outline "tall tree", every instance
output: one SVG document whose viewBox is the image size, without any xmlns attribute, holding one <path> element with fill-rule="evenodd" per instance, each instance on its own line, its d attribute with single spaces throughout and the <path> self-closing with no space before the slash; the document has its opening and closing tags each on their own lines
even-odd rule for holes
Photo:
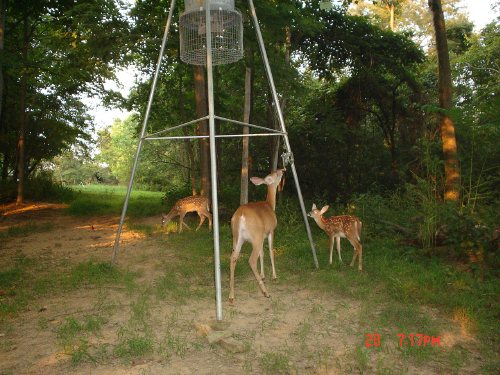
<svg viewBox="0 0 500 375">
<path fill-rule="evenodd" d="M 41 0 L 37 1 L 18 0 L 6 2 L 4 48 L 1 58 L 4 85 L 2 89 L 10 95 L 3 95 L 1 116 L 2 142 L 2 178 L 13 177 L 18 180 L 18 203 L 23 202 L 23 184 L 42 159 L 48 160 L 77 141 L 82 141 L 89 136 L 87 132 L 91 124 L 80 98 L 84 95 L 102 95 L 103 102 L 109 102 L 115 95 L 106 95 L 107 91 L 104 87 L 105 80 L 114 77 L 113 69 L 122 62 L 123 52 L 126 48 L 126 24 L 115 0 L 104 0 L 97 2 L 90 0 L 75 2 L 71 0 Z M 12 107 L 12 111 L 4 110 Z"/>
<path fill-rule="evenodd" d="M 450 62 L 449 55 L 445 23 L 441 2 L 440 0 L 429 0 L 428 4 L 432 12 L 438 60 L 438 69 L 439 99 L 442 110 L 440 114 L 439 126 L 442 144 L 442 148 L 445 164 L 445 190 L 444 197 L 446 201 L 458 201 L 460 197 L 460 170 L 457 151 L 457 145 L 454 122 L 450 115 L 450 111 L 452 108 L 452 86 Z"/>
<path fill-rule="evenodd" d="M 248 190 L 249 168 L 249 137 L 243 137 L 242 144 L 242 158 L 240 190 L 240 205 L 248 203 Z M 245 67 L 245 88 L 244 103 L 243 122 L 250 123 L 251 116 L 253 81 L 253 67 L 251 63 Z M 249 126 L 243 126 L 243 134 L 249 134 Z"/>
<path fill-rule="evenodd" d="M 4 64 L 3 60 L 4 52 L 5 27 L 6 5 L 6 0 L 0 0 L 0 151 L 3 155 L 2 166 L 0 174 L 1 181 L 5 181 L 7 177 L 9 161 L 9 156 L 7 152 L 3 151 L 8 147 L 7 142 L 5 138 L 7 133 L 6 128 L 2 120 L 4 97 Z"/>
<path fill-rule="evenodd" d="M 196 112 L 197 118 L 201 118 L 207 116 L 208 112 L 207 92 L 205 76 L 205 71 L 203 66 L 196 65 L 194 68 L 194 87 L 196 107 Z M 200 168 L 201 190 L 201 194 L 207 197 L 211 196 L 210 162 L 210 150 L 209 141 L 206 137 L 199 140 L 200 152 Z M 203 120 L 198 123 L 197 130 L 197 135 L 208 135 L 209 133 L 207 120 Z"/>
<path fill-rule="evenodd" d="M 8 0 L 0 0 L 0 56 L 3 54 L 4 44 L 5 31 L 6 1 Z M 0 120 L 2 116 L 3 88 L 4 81 L 3 74 L 3 63 L 1 57 L 0 60 Z M 1 129 L 0 132 L 1 135 Z"/>
<path fill-rule="evenodd" d="M 19 205 L 23 203 L 24 199 L 25 160 L 25 132 L 27 120 L 27 107 L 26 103 L 27 99 L 27 88 L 28 72 L 26 68 L 21 72 L 19 99 L 18 137 L 17 150 L 17 193 L 16 204 Z M 26 17 L 23 22 L 22 45 L 21 49 L 22 51 L 22 64 L 27 67 L 28 63 L 29 34 L 28 25 L 28 21 Z"/>
</svg>

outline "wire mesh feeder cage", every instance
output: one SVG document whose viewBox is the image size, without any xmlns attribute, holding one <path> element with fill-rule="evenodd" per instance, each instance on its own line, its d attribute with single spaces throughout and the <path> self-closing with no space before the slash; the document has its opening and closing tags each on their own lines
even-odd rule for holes
<svg viewBox="0 0 500 375">
<path fill-rule="evenodd" d="M 208 0 L 210 9 L 212 50 L 212 65 L 218 65 L 232 63 L 237 61 L 243 57 L 243 34 L 242 17 L 240 12 L 234 8 L 234 0 Z M 180 55 L 183 62 L 194 65 L 206 65 L 206 31 L 205 0 L 185 0 L 185 12 L 180 15 Z"/>
</svg>

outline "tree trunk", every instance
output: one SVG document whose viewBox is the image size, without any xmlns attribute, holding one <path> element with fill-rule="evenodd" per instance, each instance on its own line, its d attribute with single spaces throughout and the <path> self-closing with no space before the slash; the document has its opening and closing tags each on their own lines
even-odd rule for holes
<svg viewBox="0 0 500 375">
<path fill-rule="evenodd" d="M 207 116 L 208 112 L 206 82 L 203 66 L 194 66 L 194 85 L 197 117 L 199 118 Z M 201 190 L 201 194 L 209 198 L 211 195 L 210 169 L 209 138 L 200 139 L 199 145 L 200 147 L 200 168 Z M 203 120 L 198 123 L 197 130 L 197 135 L 209 135 L 208 126 L 208 120 Z"/>
<path fill-rule="evenodd" d="M 248 203 L 248 190 L 249 168 L 249 137 L 243 137 L 242 144 L 242 156 L 241 179 L 240 201 L 240 205 Z M 245 90 L 244 107 L 243 122 L 250 123 L 252 102 L 253 69 L 252 66 L 247 66 L 245 72 Z M 243 134 L 249 134 L 249 126 L 243 126 Z"/>
<path fill-rule="evenodd" d="M 21 77 L 20 84 L 20 91 L 19 106 L 20 114 L 18 126 L 18 134 L 17 151 L 18 155 L 17 162 L 17 194 L 16 205 L 22 204 L 24 200 L 25 168 L 25 131 L 27 119 L 26 107 L 27 85 L 27 72 L 24 70 Z M 24 20 L 24 34 L 22 52 L 23 63 L 27 65 L 28 45 L 28 21 Z"/>
<path fill-rule="evenodd" d="M 0 0 L 0 54 L 4 53 L 3 52 L 4 46 L 5 24 L 5 22 L 6 0 Z M 3 92 L 4 84 L 3 69 L 3 65 L 0 60 L 0 125 L 1 123 L 3 104 Z"/>
<path fill-rule="evenodd" d="M 3 139 L 6 133 L 5 125 L 2 120 L 3 107 L 4 103 L 3 99 L 4 93 L 4 85 L 3 66 L 0 60 L 0 140 Z M 3 52 L 4 46 L 5 22 L 6 0 L 0 0 L 0 56 Z M 9 158 L 7 146 L 0 143 L 0 147 L 4 145 L 2 152 L 3 154 L 2 163 L 1 180 L 4 181 L 7 179 Z"/>
<path fill-rule="evenodd" d="M 440 115 L 440 123 L 439 125 L 442 143 L 442 147 L 445 164 L 445 191 L 444 200 L 458 202 L 460 195 L 460 173 L 457 150 L 457 144 L 455 134 L 455 128 L 453 120 L 449 116 L 449 112 L 452 107 L 452 86 L 451 73 L 444 17 L 440 0 L 429 0 L 428 3 L 433 15 L 439 71 L 439 97 L 440 105 L 443 111 Z"/>
<path fill-rule="evenodd" d="M 196 179 L 194 171 L 194 154 L 192 144 L 190 140 L 186 139 L 184 142 L 185 149 L 188 161 L 188 177 L 190 180 L 192 195 L 197 195 L 196 183 Z M 183 83 L 183 70 L 179 68 L 179 101 L 178 103 L 181 122 L 184 122 L 186 118 L 185 113 L 184 106 Z M 182 128 L 184 136 L 190 135 L 186 126 Z"/>
<path fill-rule="evenodd" d="M 392 0 L 391 3 L 389 7 L 390 15 L 390 27 L 391 31 L 394 31 L 394 12 L 395 10 L 394 3 Z"/>
</svg>

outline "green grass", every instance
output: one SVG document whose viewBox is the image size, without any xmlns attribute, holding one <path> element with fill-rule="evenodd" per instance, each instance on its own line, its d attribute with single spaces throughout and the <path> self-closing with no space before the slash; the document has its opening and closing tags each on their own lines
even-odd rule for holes
<svg viewBox="0 0 500 375">
<path fill-rule="evenodd" d="M 378 332 L 393 343 L 398 343 L 397 333 L 413 334 L 420 333 L 437 336 L 447 326 L 444 317 L 466 321 L 469 334 L 481 337 L 481 344 L 487 352 L 495 351 L 499 331 L 497 322 L 499 286 L 495 278 L 480 280 L 470 273 L 462 272 L 440 258 L 431 258 L 420 254 L 413 249 L 398 245 L 395 238 L 390 239 L 364 238 L 363 272 L 358 272 L 356 267 L 348 267 L 354 250 L 346 240 L 342 240 L 342 253 L 345 264 L 340 264 L 335 253 L 333 265 L 328 264 L 328 239 L 319 229 L 313 226 L 313 231 L 320 268 L 315 271 L 306 233 L 301 223 L 294 226 L 288 226 L 281 223 L 276 233 L 275 246 L 277 250 L 276 261 L 279 280 L 305 286 L 310 289 L 328 293 L 333 291 L 339 295 L 362 303 L 363 322 L 359 334 L 362 339 L 365 332 Z M 172 295 L 184 293 L 189 299 L 190 293 L 185 289 L 182 293 L 177 289 L 184 278 L 209 284 L 214 281 L 196 272 L 202 268 L 213 268 L 213 239 L 204 232 L 186 231 L 182 233 L 160 238 L 160 242 L 166 244 L 176 252 L 176 274 L 165 275 L 161 282 L 164 297 L 167 290 Z M 400 349 L 400 356 L 418 365 L 440 356 L 433 347 Z M 223 225 L 220 230 L 221 266 L 224 278 L 228 276 L 231 237 L 228 225 Z M 248 244 L 244 248 L 236 270 L 236 277 L 240 279 L 245 276 L 252 280 L 250 268 L 246 264 L 250 250 Z M 305 342 L 308 335 L 309 325 L 305 322 L 295 332 L 296 339 Z M 266 242 L 265 246 L 266 274 L 270 276 Z M 436 317 L 435 309 L 442 313 Z M 361 359 L 358 368 L 363 368 Z M 251 280 L 249 287 L 254 287 Z M 499 358 L 491 353 L 493 358 Z"/>
<path fill-rule="evenodd" d="M 21 269 L 17 267 L 4 271 L 0 271 L 0 288 L 5 290 L 6 289 L 11 288 L 14 286 L 22 279 L 23 273 L 22 269 Z"/>
<path fill-rule="evenodd" d="M 16 265 L 0 273 L 0 289 L 7 291 L 6 296 L 0 296 L 0 319 L 8 315 L 15 314 L 26 309 L 30 301 L 50 294 L 53 295 L 91 286 L 100 287 L 107 285 L 119 285 L 130 291 L 135 287 L 134 280 L 137 275 L 131 272 L 122 271 L 114 267 L 109 262 L 99 263 L 88 261 L 79 263 L 62 272 L 58 270 L 48 269 L 27 258 L 19 258 Z"/>
<path fill-rule="evenodd" d="M 430 363 L 444 369 L 443 373 L 461 373 L 477 350 L 487 359 L 483 366 L 483 373 L 499 373 L 498 346 L 499 286 L 496 278 L 477 279 L 472 273 L 463 272 L 442 260 L 422 255 L 415 249 L 399 245 L 396 238 L 364 236 L 363 273 L 349 266 L 353 249 L 346 240 L 342 240 L 342 255 L 345 263 L 340 265 L 335 251 L 333 265 L 328 264 L 328 239 L 311 221 L 320 268 L 315 270 L 306 233 L 301 221 L 285 207 L 281 213 L 289 221 L 280 220 L 275 239 L 277 278 L 277 287 L 268 280 L 272 298 L 257 303 L 269 303 L 266 314 L 255 317 L 257 324 L 240 339 L 248 343 L 248 353 L 240 367 L 251 373 L 285 374 L 298 372 L 302 361 L 323 366 L 335 366 L 348 372 L 390 374 L 403 372 L 404 368 L 392 369 L 393 364 L 418 367 Z M 200 231 L 186 230 L 182 234 L 159 232 L 149 226 L 137 225 L 133 227 L 149 234 L 148 240 L 155 241 L 159 250 L 154 272 L 147 282 L 137 282 L 137 274 L 120 270 L 107 263 L 88 261 L 60 270 L 39 272 L 35 260 L 20 257 L 12 268 L 0 271 L 0 288 L 11 294 L 0 297 L 0 318 L 24 309 L 35 298 L 89 287 L 124 286 L 130 303 L 129 319 L 118 326 L 118 341 L 106 346 L 89 344 L 90 338 L 98 337 L 106 321 L 99 315 L 68 318 L 56 331 L 62 345 L 73 348 L 69 351 L 73 363 L 106 361 L 112 355 L 130 363 L 137 358 L 156 356 L 167 361 L 175 356 L 184 357 L 197 350 L 208 350 L 208 345 L 189 339 L 185 332 L 192 332 L 192 324 L 181 324 L 174 318 L 160 330 L 156 330 L 155 308 L 172 302 L 178 309 L 190 308 L 189 302 L 213 299 L 213 237 L 205 225 Z M 283 304 L 273 293 L 278 286 L 311 290 L 328 298 L 335 297 L 335 307 L 326 309 L 319 302 L 311 304 L 309 315 L 294 326 L 283 346 L 266 350 L 253 346 L 255 336 L 265 335 L 278 327 L 293 306 Z M 478 338 L 472 349 L 460 344 L 446 351 L 430 347 L 399 347 L 397 333 L 419 333 L 436 336 L 450 328 L 451 320 L 463 324 L 469 334 Z M 125 188 L 84 187 L 72 206 L 75 215 L 93 215 L 97 212 L 120 213 Z M 343 325 L 343 336 L 355 338 L 357 346 L 348 350 L 344 356 L 333 357 L 333 347 L 319 348 L 313 344 L 342 313 L 354 308 L 356 323 Z M 236 269 L 237 289 L 255 292 L 256 285 L 247 262 L 250 251 L 248 243 L 244 248 Z M 135 192 L 136 218 L 161 209 L 159 193 Z M 228 222 L 223 222 L 220 229 L 221 266 L 223 282 L 228 280 L 231 234 Z M 366 333 L 379 333 L 382 337 L 381 348 L 365 348 Z M 237 319 L 240 313 L 237 306 L 225 312 L 225 317 Z M 267 243 L 265 243 L 266 275 L 270 277 Z M 38 320 L 38 329 L 47 329 L 48 321 Z M 100 202 L 107 202 L 107 206 L 99 208 Z M 384 355 L 391 359 L 384 363 Z"/>
<path fill-rule="evenodd" d="M 356 268 L 348 267 L 353 251 L 348 241 L 342 239 L 342 252 L 344 264 L 340 265 L 335 253 L 333 266 L 328 264 L 328 241 L 325 235 L 315 227 L 312 228 L 321 269 L 313 271 L 312 257 L 304 228 L 282 226 L 276 234 L 275 245 L 283 253 L 277 260 L 280 279 L 298 283 L 319 291 L 326 292 L 333 290 L 346 298 L 361 301 L 364 317 L 363 332 L 377 332 L 397 343 L 397 333 L 420 333 L 437 336 L 446 325 L 443 317 L 446 316 L 459 322 L 463 321 L 470 334 L 480 338 L 482 348 L 492 360 L 485 368 L 498 370 L 499 363 L 497 350 L 499 333 L 498 323 L 499 309 L 498 299 L 500 288 L 497 279 L 493 277 L 482 280 L 477 278 L 471 273 L 463 272 L 439 258 L 431 258 L 420 254 L 413 249 L 399 246 L 394 239 L 364 238 L 363 272 L 359 273 Z M 399 351 L 401 356 L 417 365 L 441 357 L 434 347 L 407 347 Z M 357 371 L 363 372 L 365 367 L 362 352 L 356 352 Z M 465 355 L 461 352 L 450 357 L 455 364 L 459 369 Z M 438 309 L 442 315 L 438 318 L 432 309 Z"/>
<path fill-rule="evenodd" d="M 133 358 L 142 357 L 148 354 L 151 354 L 154 350 L 154 343 L 151 337 L 147 336 L 142 336 L 138 335 L 133 337 L 129 337 L 121 341 L 116 347 L 114 351 L 115 355 L 125 360 L 131 361 Z"/>
<path fill-rule="evenodd" d="M 290 358 L 288 354 L 286 349 L 281 352 L 274 352 L 276 351 L 268 352 L 264 352 L 262 356 L 259 359 L 260 365 L 266 374 L 288 374 L 292 373 L 292 367 L 289 362 L 290 362 Z"/>
<path fill-rule="evenodd" d="M 38 224 L 34 222 L 30 221 L 25 224 L 21 226 L 10 227 L 5 231 L 0 233 L 0 240 L 8 239 L 14 237 L 21 237 L 29 235 L 33 233 L 37 233 L 50 231 L 53 227 L 53 223 L 49 222 L 41 224 Z"/>
<path fill-rule="evenodd" d="M 60 346 L 64 349 L 66 353 L 70 355 L 72 365 L 75 366 L 83 362 L 97 362 L 97 356 L 92 353 L 96 351 L 89 346 L 88 341 L 90 337 L 99 335 L 103 326 L 107 320 L 100 316 L 86 316 L 79 320 L 74 317 L 67 317 L 64 322 L 57 328 L 56 333 Z"/>
<path fill-rule="evenodd" d="M 69 205 L 68 212 L 72 215 L 79 216 L 117 215 L 121 214 L 125 199 L 126 191 L 126 187 L 122 186 L 100 185 L 88 185 L 84 186 L 74 186 L 71 188 L 77 192 L 76 197 Z M 142 217 L 146 216 L 159 215 L 162 211 L 166 211 L 167 207 L 162 207 L 162 202 L 163 192 L 142 191 L 133 189 L 131 195 L 127 211 L 127 215 L 131 217 Z"/>
</svg>

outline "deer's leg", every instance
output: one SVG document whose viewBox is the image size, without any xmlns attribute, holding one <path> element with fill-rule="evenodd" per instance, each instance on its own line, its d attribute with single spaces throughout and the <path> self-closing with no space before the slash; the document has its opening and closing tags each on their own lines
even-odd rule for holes
<svg viewBox="0 0 500 375">
<path fill-rule="evenodd" d="M 272 278 L 273 280 L 277 279 L 275 268 L 274 259 L 274 250 L 273 248 L 274 234 L 272 231 L 268 236 L 268 240 L 269 252 L 271 261 L 272 271 Z"/>
<path fill-rule="evenodd" d="M 198 211 L 198 215 L 200 219 L 200 221 L 198 227 L 197 226 L 196 231 L 198 231 L 202 225 L 205 220 L 205 216 L 199 212 Z"/>
<path fill-rule="evenodd" d="M 264 255 L 263 246 L 262 248 L 259 255 L 260 267 L 260 276 L 263 281 L 265 279 L 264 264 Z"/>
<path fill-rule="evenodd" d="M 264 250 L 262 245 L 262 247 L 259 255 L 260 261 L 260 275 L 262 280 L 265 280 L 264 262 Z"/>
<path fill-rule="evenodd" d="M 179 232 L 183 231 L 182 230 L 182 229 L 183 224 L 186 228 L 191 229 L 188 224 L 187 225 L 184 221 L 184 218 L 186 214 L 186 212 L 179 214 L 180 218 L 180 228 Z"/>
<path fill-rule="evenodd" d="M 263 281 L 260 276 L 257 269 L 257 259 L 262 251 L 263 243 L 263 238 L 259 238 L 252 241 L 253 250 L 249 258 L 249 264 L 259 285 L 261 290 L 265 297 L 270 297 L 268 292 Z"/>
<path fill-rule="evenodd" d="M 213 229 L 212 228 L 212 214 L 210 212 L 206 212 L 206 214 L 205 214 L 207 217 L 209 221 L 209 230 Z"/>
<path fill-rule="evenodd" d="M 340 262 L 341 263 L 343 263 L 341 256 L 341 250 L 340 243 L 341 237 L 339 236 L 336 237 L 337 246 L 337 250 Z"/>
<path fill-rule="evenodd" d="M 356 239 L 349 239 L 350 242 L 353 247 L 354 251 L 353 257 L 350 266 L 352 267 L 354 264 L 357 256 L 359 255 L 361 260 L 361 255 L 360 251 L 361 245 Z M 359 261 L 358 259 L 358 263 L 359 265 Z"/>
<path fill-rule="evenodd" d="M 179 231 L 177 232 L 181 233 L 183 228 L 184 223 L 183 221 L 185 214 L 186 213 L 180 213 L 179 216 Z"/>
<path fill-rule="evenodd" d="M 244 241 L 239 238 L 237 239 L 233 239 L 233 250 L 230 259 L 230 287 L 229 300 L 231 304 L 234 302 L 234 273 L 236 265 L 237 260 L 239 256 L 243 242 Z"/>
<path fill-rule="evenodd" d="M 362 247 L 361 243 L 358 242 L 359 251 L 358 266 L 358 270 L 361 271 L 362 271 Z"/>
<path fill-rule="evenodd" d="M 332 233 L 329 238 L 329 247 L 330 253 L 329 260 L 329 264 L 332 264 L 332 258 L 333 250 L 335 239 L 334 235 Z"/>
</svg>

